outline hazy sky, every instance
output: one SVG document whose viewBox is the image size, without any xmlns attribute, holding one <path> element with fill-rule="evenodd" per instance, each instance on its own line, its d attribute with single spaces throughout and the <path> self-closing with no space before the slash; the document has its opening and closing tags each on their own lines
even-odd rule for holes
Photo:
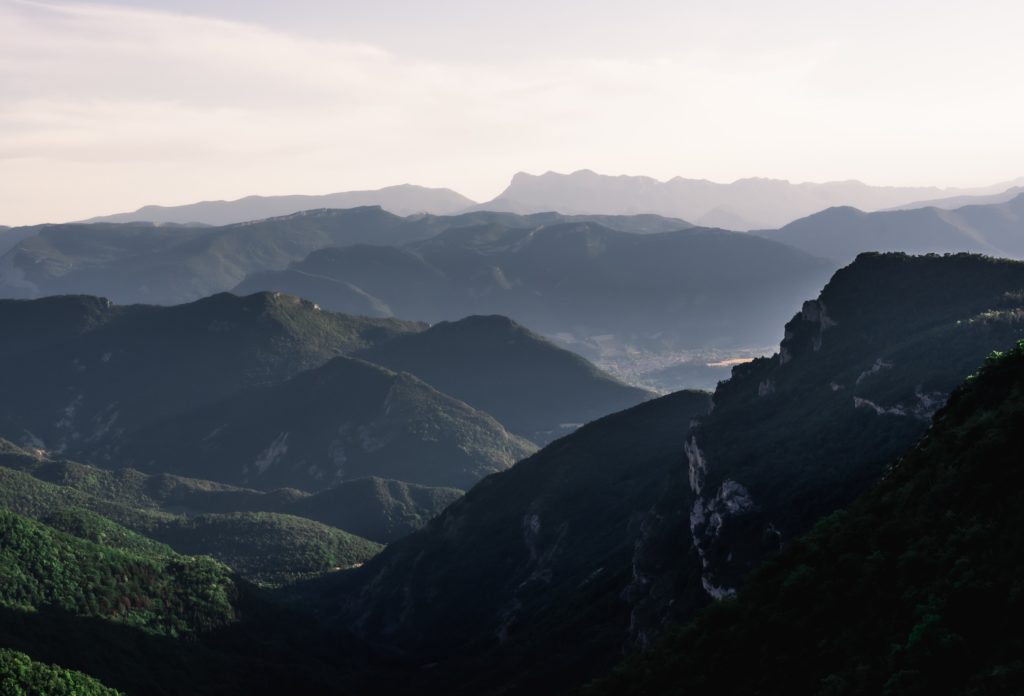
<svg viewBox="0 0 1024 696">
<path fill-rule="evenodd" d="M 0 0 L 0 224 L 59 221 L 127 210 L 149 203 L 174 204 L 252 194 L 321 193 L 407 183 L 450 187 L 481 201 L 497 195 L 515 171 L 575 170 L 732 180 L 750 175 L 802 180 L 859 179 L 872 183 L 959 186 L 988 184 L 1024 175 L 1024 93 L 1018 73 L 1024 62 L 1024 4 L 1017 0 L 931 1 L 737 0 L 520 0 L 498 3 L 481 0 L 233 0 L 124 0 L 106 3 Z"/>
</svg>

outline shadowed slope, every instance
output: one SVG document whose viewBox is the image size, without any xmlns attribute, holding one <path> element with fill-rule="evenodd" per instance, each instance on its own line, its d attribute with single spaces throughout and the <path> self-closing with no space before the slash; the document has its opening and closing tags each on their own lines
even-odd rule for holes
<svg viewBox="0 0 1024 696">
<path fill-rule="evenodd" d="M 725 694 L 773 693 L 1018 694 L 1024 686 L 1022 622 L 1024 618 L 1024 555 L 1019 540 L 1024 527 L 1024 472 L 1020 458 L 1024 428 L 1024 341 L 1006 355 L 990 357 L 978 375 L 959 388 L 935 417 L 928 435 L 894 464 L 882 482 L 847 509 L 829 516 L 777 558 L 759 570 L 736 599 L 711 608 L 689 626 L 585 693 L 686 694 L 710 691 Z"/>
</svg>

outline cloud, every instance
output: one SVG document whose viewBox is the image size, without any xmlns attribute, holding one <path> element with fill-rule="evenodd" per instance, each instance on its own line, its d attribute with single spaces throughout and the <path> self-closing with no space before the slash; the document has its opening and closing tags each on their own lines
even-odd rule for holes
<svg viewBox="0 0 1024 696">
<path fill-rule="evenodd" d="M 0 21 L 13 28 L 13 40 L 0 45 L 0 84 L 8 98 L 0 107 L 4 136 L 0 142 L 0 156 L 104 156 L 109 152 L 137 151 L 141 159 L 163 150 L 171 157 L 181 156 L 177 149 L 199 141 L 213 152 L 274 149 L 283 145 L 342 144 L 382 135 L 400 142 L 463 130 L 496 140 L 528 133 L 546 147 L 552 133 L 587 133 L 628 120 L 691 121 L 699 116 L 691 110 L 694 94 L 725 107 L 749 103 L 760 95 L 749 90 L 774 69 L 763 68 L 739 85 L 721 84 L 719 72 L 702 67 L 699 59 L 686 67 L 664 61 L 584 60 L 526 60 L 511 66 L 433 63 L 394 55 L 373 46 L 316 41 L 231 22 L 98 6 L 71 6 L 18 2 L 0 8 Z"/>
</svg>

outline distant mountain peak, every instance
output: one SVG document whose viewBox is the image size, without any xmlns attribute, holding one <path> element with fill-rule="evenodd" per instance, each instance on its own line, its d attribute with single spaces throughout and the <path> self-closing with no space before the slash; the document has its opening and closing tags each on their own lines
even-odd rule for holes
<svg viewBox="0 0 1024 696">
<path fill-rule="evenodd" d="M 287 306 L 296 307 L 305 305 L 311 308 L 315 305 L 310 302 L 289 294 L 275 291 L 261 291 L 241 296 L 226 292 L 221 292 L 198 300 L 192 304 L 196 309 L 203 307 L 244 308 L 250 309 L 255 308 L 265 308 L 277 306 Z"/>
<path fill-rule="evenodd" d="M 486 330 L 501 329 L 517 329 L 526 330 L 524 327 L 506 316 L 497 314 L 491 314 L 487 315 L 471 315 L 457 321 L 446 321 L 440 322 L 435 326 L 440 327 L 452 326 L 458 324 L 466 327 L 486 329 Z"/>
<path fill-rule="evenodd" d="M 965 205 L 954 209 L 939 207 L 919 207 L 868 212 L 849 206 L 831 207 L 775 230 L 757 231 L 759 235 L 784 243 L 820 257 L 846 264 L 863 251 L 902 251 L 915 254 L 971 252 L 1003 257 L 1024 258 L 1024 237 L 1021 232 L 1024 221 L 1024 191 L 1011 196 L 1001 195 L 984 204 Z"/>
<path fill-rule="evenodd" d="M 795 222 L 794 224 L 799 224 L 809 220 L 819 220 L 832 218 L 853 217 L 858 217 L 870 214 L 856 207 L 847 205 L 841 206 L 833 206 Z"/>
<path fill-rule="evenodd" d="M 395 214 L 404 216 L 424 212 L 434 214 L 454 214 L 474 205 L 474 201 L 448 188 L 429 188 L 405 183 L 374 190 L 351 191 L 319 195 L 290 195 L 268 196 L 252 195 L 233 200 L 208 200 L 186 205 L 172 206 L 149 205 L 132 212 L 91 218 L 83 222 L 123 222 L 202 223 L 214 225 L 223 225 L 285 216 L 307 210 L 340 209 L 367 206 L 376 206 Z"/>
<path fill-rule="evenodd" d="M 513 212 L 527 214 L 554 210 L 564 214 L 590 214 L 619 215 L 650 213 L 715 225 L 728 224 L 740 230 L 777 228 L 832 206 L 851 206 L 868 211 L 887 209 L 921 200 L 943 196 L 1002 192 L 1010 185 L 958 190 L 929 187 L 872 186 L 857 180 L 799 183 L 772 177 L 745 177 L 728 183 L 678 177 L 663 181 L 646 176 L 599 174 L 587 168 L 566 174 L 549 171 L 541 175 L 518 172 L 507 188 L 492 201 L 478 205 L 475 209 Z"/>
</svg>

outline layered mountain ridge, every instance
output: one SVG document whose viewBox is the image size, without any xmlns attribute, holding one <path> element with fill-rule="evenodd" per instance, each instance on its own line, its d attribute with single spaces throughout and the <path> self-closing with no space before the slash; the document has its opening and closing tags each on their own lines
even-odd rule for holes
<svg viewBox="0 0 1024 696">
<path fill-rule="evenodd" d="M 582 213 L 626 214 L 645 212 L 684 218 L 702 226 L 744 230 L 783 226 L 797 219 L 834 206 L 850 206 L 866 210 L 880 210 L 949 196 L 997 194 L 1019 184 L 1019 180 L 976 189 L 943 189 L 935 187 L 895 187 L 871 186 L 855 180 L 817 183 L 793 183 L 780 179 L 746 178 L 728 184 L 678 177 L 665 181 L 642 176 L 607 176 L 588 170 L 580 170 L 569 174 L 550 172 L 540 175 L 517 173 L 507 188 L 492 201 L 480 204 L 479 208 L 524 213 L 552 210 L 564 213 Z"/>
<path fill-rule="evenodd" d="M 131 467 L 151 473 L 172 473 L 265 489 L 287 487 L 321 490 L 346 481 L 374 476 L 424 485 L 466 489 L 484 475 L 507 467 L 536 449 L 524 436 L 553 437 L 606 413 L 641 402 L 651 394 L 620 383 L 585 361 L 502 317 L 471 318 L 431 328 L 424 324 L 335 314 L 299 298 L 273 293 L 259 293 L 245 297 L 220 294 L 189 304 L 170 307 L 119 305 L 94 297 L 58 297 L 32 301 L 0 301 L 0 318 L 11 334 L 0 346 L 0 369 L 10 397 L 0 406 L 0 435 L 27 447 L 104 466 Z M 423 335 L 413 342 L 390 343 L 405 333 Z M 513 432 L 486 411 L 493 407 Z M 367 361 L 377 359 L 401 372 Z"/>
<path fill-rule="evenodd" d="M 130 692 L 205 693 L 264 691 L 501 694 L 565 692 L 604 675 L 622 656 L 642 653 L 593 691 L 772 693 L 1016 693 L 1020 688 L 1017 481 L 1024 343 L 1024 263 L 990 256 L 1021 255 L 1022 196 L 990 205 L 871 213 L 836 207 L 773 231 L 744 234 L 700 228 L 663 217 L 494 213 L 399 218 L 376 208 L 313 212 L 227 227 L 98 224 L 39 228 L 0 258 L 0 281 L 29 295 L 81 283 L 186 297 L 230 282 L 244 297 L 222 292 L 180 306 L 122 305 L 90 294 L 0 301 L 0 586 L 0 648 L 0 666 L 100 689 L 66 667 Z M 716 346 L 782 335 L 771 357 L 723 359 L 733 375 L 710 393 L 681 391 L 659 398 L 622 382 L 522 325 L 547 334 L 596 344 L 640 336 L 662 350 L 698 336 Z M 977 253 L 859 253 L 865 246 L 926 252 L 983 251 Z M 855 254 L 827 283 L 815 279 Z"/>
<path fill-rule="evenodd" d="M 779 241 L 818 256 L 846 263 L 863 251 L 899 251 L 913 254 L 967 252 L 982 253 L 996 257 L 1024 258 L 1024 193 L 1018 192 L 1007 200 L 983 205 L 966 205 L 952 209 L 926 207 L 918 209 L 867 213 L 851 208 L 833 208 L 792 223 L 778 230 L 756 232 L 762 236 Z"/>
<path fill-rule="evenodd" d="M 719 385 L 710 415 L 698 409 L 660 421 L 658 400 L 592 424 L 501 474 L 489 477 L 424 529 L 392 546 L 356 572 L 339 577 L 338 586 L 320 587 L 320 602 L 341 608 L 337 620 L 383 650 L 399 652 L 409 670 L 437 663 L 429 692 L 516 693 L 540 688 L 532 679 L 582 679 L 597 672 L 611 651 L 653 645 L 668 626 L 689 620 L 708 603 L 732 597 L 754 568 L 808 531 L 818 518 L 850 503 L 879 480 L 889 464 L 920 437 L 947 396 L 995 348 L 1013 345 L 1023 331 L 1024 264 L 972 255 L 910 257 L 902 254 L 866 254 L 840 272 L 788 325 L 779 354 L 734 368 L 732 379 Z M 607 511 L 601 525 L 630 530 L 624 547 L 594 527 L 589 547 L 569 536 L 577 527 L 569 511 L 585 511 L 592 504 Z M 576 494 L 552 508 L 541 484 L 518 484 L 540 465 Z M 588 473 L 588 466 L 615 472 L 619 466 L 650 468 L 650 486 L 634 489 Z M 571 587 L 576 596 L 603 609 L 592 614 L 554 598 Z M 530 651 L 523 644 L 563 639 L 566 647 Z M 640 452 L 664 446 L 662 464 L 654 467 Z M 585 636 L 574 632 L 576 613 L 591 617 Z M 576 455 L 594 439 L 602 454 Z M 563 470 L 563 460 L 588 462 L 583 469 Z M 621 497 L 616 507 L 601 502 L 603 494 Z M 633 453 L 619 463 L 619 445 Z M 491 558 L 478 566 L 460 558 Z M 590 582 L 604 588 L 591 598 Z"/>
<path fill-rule="evenodd" d="M 427 240 L 391 249 L 361 246 L 320 250 L 285 270 L 254 274 L 234 291 L 277 290 L 300 293 L 329 308 L 376 307 L 387 316 L 415 317 L 432 322 L 473 314 L 503 314 L 546 335 L 561 336 L 582 343 L 607 335 L 644 345 L 746 345 L 773 337 L 794 298 L 810 293 L 827 279 L 829 263 L 757 237 L 719 230 L 689 229 L 640 235 L 611 229 L 593 221 L 513 228 L 494 224 L 449 229 Z"/>
<path fill-rule="evenodd" d="M 231 201 L 211 201 L 175 206 L 145 206 L 133 212 L 94 217 L 84 222 L 149 222 L 154 223 L 223 225 L 285 215 L 309 209 L 378 206 L 397 215 L 428 214 L 449 215 L 478 210 L 529 214 L 540 213 L 628 215 L 649 213 L 692 220 L 700 226 L 745 230 L 782 226 L 796 219 L 836 206 L 850 206 L 869 211 L 932 206 L 947 208 L 978 202 L 997 202 L 1009 188 L 1022 186 L 1022 179 L 982 187 L 964 188 L 873 186 L 855 180 L 799 183 L 763 177 L 748 177 L 728 183 L 678 177 L 663 181 L 647 176 L 604 175 L 585 169 L 569 173 L 548 172 L 537 176 L 522 171 L 514 175 L 506 189 L 489 202 L 477 203 L 451 190 L 408 185 L 393 186 L 371 191 L 353 191 L 322 195 L 251 196 Z"/>
<path fill-rule="evenodd" d="M 118 223 L 139 222 L 220 225 L 226 225 L 288 215 L 307 210 L 330 208 L 352 208 L 366 206 L 378 206 L 391 213 L 402 216 L 424 213 L 440 215 L 454 214 L 474 205 L 473 201 L 449 189 L 428 188 L 411 185 L 398 185 L 370 191 L 356 191 L 317 195 L 248 196 L 234 201 L 210 201 L 178 206 L 145 206 L 133 212 L 96 217 L 83 221 L 89 223 Z"/>
<path fill-rule="evenodd" d="M 336 312 L 437 322 L 477 314 L 503 314 L 594 358 L 613 366 L 618 358 L 636 351 L 655 356 L 651 366 L 657 373 L 659 356 L 711 349 L 750 351 L 774 344 L 791 305 L 819 289 L 832 271 L 864 251 L 902 251 L 912 253 L 976 252 L 1016 258 L 1024 256 L 1020 196 L 1001 202 L 947 210 L 936 208 L 865 213 L 853 208 L 829 208 L 777 229 L 745 234 L 695 227 L 681 219 L 651 215 L 576 215 L 479 211 L 447 216 L 425 215 L 400 217 L 374 207 L 313 211 L 228 226 L 197 228 L 134 224 L 52 225 L 6 231 L 19 239 L 0 259 L 0 294 L 24 298 L 66 293 L 102 295 L 121 303 L 177 304 L 226 290 L 244 294 L 270 290 L 301 296 Z"/>
</svg>

